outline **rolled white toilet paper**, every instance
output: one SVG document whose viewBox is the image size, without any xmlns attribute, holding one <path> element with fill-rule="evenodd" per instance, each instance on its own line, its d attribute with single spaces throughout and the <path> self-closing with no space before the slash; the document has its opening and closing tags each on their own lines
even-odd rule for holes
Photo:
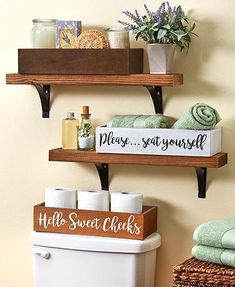
<svg viewBox="0 0 235 287">
<path fill-rule="evenodd" d="M 77 190 L 69 188 L 59 188 L 61 187 L 49 188 L 49 187 L 45 189 L 45 206 L 48 207 L 70 208 L 76 208 L 77 198 Z"/>
<path fill-rule="evenodd" d="M 143 196 L 141 193 L 133 192 L 112 192 L 111 195 L 111 211 L 116 212 L 136 213 L 142 213 L 143 205 Z"/>
<path fill-rule="evenodd" d="M 89 210 L 108 211 L 109 211 L 109 192 L 105 190 L 94 191 L 90 190 L 86 190 L 82 191 L 78 191 L 78 209 Z"/>
</svg>

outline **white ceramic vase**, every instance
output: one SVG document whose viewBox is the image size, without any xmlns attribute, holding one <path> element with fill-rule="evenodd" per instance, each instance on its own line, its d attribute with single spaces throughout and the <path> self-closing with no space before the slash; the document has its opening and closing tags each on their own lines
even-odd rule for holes
<svg viewBox="0 0 235 287">
<path fill-rule="evenodd" d="M 150 74 L 165 74 L 170 73 L 172 72 L 173 62 L 174 53 L 175 49 L 175 45 L 169 44 L 160 44 L 154 43 L 152 44 L 147 44 L 147 52 Z"/>
</svg>

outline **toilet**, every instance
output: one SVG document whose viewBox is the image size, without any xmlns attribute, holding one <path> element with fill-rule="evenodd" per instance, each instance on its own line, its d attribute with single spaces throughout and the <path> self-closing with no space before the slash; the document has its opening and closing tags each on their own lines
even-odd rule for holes
<svg viewBox="0 0 235 287">
<path fill-rule="evenodd" d="M 53 233 L 37 232 L 33 231 L 31 236 L 34 272 L 34 287 L 50 287 L 54 286 L 59 287 L 154 287 L 155 280 L 156 260 L 156 252 L 161 243 L 160 235 L 157 232 L 152 234 L 144 240 L 137 240 L 117 238 L 76 235 Z"/>
</svg>

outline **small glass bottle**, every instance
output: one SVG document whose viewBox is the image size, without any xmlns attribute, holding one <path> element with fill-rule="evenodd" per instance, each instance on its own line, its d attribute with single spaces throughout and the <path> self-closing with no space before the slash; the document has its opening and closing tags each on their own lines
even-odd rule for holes
<svg viewBox="0 0 235 287">
<path fill-rule="evenodd" d="M 81 115 L 81 125 L 79 129 L 78 136 L 78 149 L 81 150 L 94 150 L 95 148 L 95 137 L 94 130 L 92 126 L 91 120 L 89 112 L 89 106 L 83 106 L 83 112 Z"/>
<path fill-rule="evenodd" d="M 129 36 L 129 32 L 127 29 L 123 28 L 110 28 L 108 29 L 107 29 L 109 44 L 110 44 L 110 48 L 129 49 L 130 47 Z"/>
<path fill-rule="evenodd" d="M 32 37 L 32 44 L 33 48 L 56 48 L 56 20 L 54 19 L 35 19 L 31 22 L 33 22 Z"/>
<path fill-rule="evenodd" d="M 77 131 L 79 123 L 78 119 L 75 118 L 74 112 L 68 112 L 66 118 L 62 120 L 62 148 L 65 149 L 77 149 Z"/>
</svg>

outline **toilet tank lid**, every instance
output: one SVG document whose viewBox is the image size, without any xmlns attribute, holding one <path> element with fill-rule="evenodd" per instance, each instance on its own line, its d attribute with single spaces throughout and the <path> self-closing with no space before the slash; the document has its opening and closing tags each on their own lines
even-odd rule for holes
<svg viewBox="0 0 235 287">
<path fill-rule="evenodd" d="M 155 232 L 145 239 L 143 240 L 139 240 L 116 238 L 105 237 L 91 236 L 77 235 L 65 234 L 53 233 L 37 232 L 33 231 L 31 234 L 31 240 L 33 245 L 58 248 L 78 250 L 91 251 L 106 252 L 129 253 L 143 253 L 155 249 L 159 247 L 161 243 L 161 238 L 159 234 Z"/>
</svg>

